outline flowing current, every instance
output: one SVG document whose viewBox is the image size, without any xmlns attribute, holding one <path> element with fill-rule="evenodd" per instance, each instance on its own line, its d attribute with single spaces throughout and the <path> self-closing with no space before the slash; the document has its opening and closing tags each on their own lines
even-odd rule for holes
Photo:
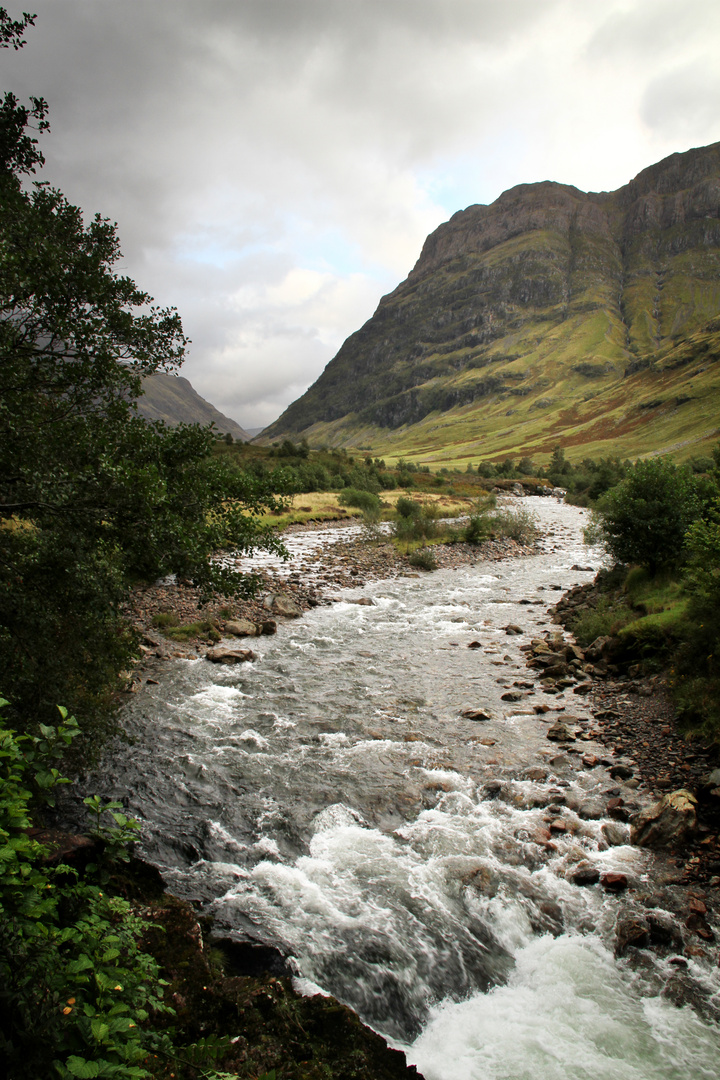
<svg viewBox="0 0 720 1080">
<path fill-rule="evenodd" d="M 238 667 L 216 666 L 202 660 L 170 660 L 158 686 L 146 686 L 128 705 L 125 720 L 134 745 L 120 749 L 104 766 L 106 794 L 123 797 L 144 823 L 144 853 L 160 867 L 171 891 L 204 902 L 221 932 L 248 934 L 291 955 L 300 991 L 332 993 L 408 1055 L 428 1080 L 657 1080 L 717 1077 L 719 1030 L 688 1007 L 678 1008 L 659 993 L 674 969 L 661 959 L 638 970 L 613 956 L 614 926 L 623 899 L 570 883 L 566 871 L 581 858 L 626 874 L 635 890 L 650 890 L 656 868 L 649 853 L 622 843 L 607 847 L 600 818 L 587 812 L 617 786 L 603 766 L 592 769 L 545 737 L 550 723 L 569 714 L 581 721 L 590 714 L 582 699 L 570 691 L 551 697 L 529 682 L 520 646 L 553 627 L 547 610 L 563 589 L 592 579 L 601 555 L 582 544 L 583 512 L 550 499 L 526 499 L 545 534 L 540 555 L 366 584 L 251 643 L 257 660 Z M 712 995 L 718 991 L 711 968 L 691 958 L 687 972 Z M 570 825 L 547 843 L 548 804 Z M 478 723 L 460 715 L 467 707 L 486 709 L 492 719 Z M 317 562 L 305 535 L 297 558 Z M 592 742 L 578 742 L 582 752 L 608 753 Z M 536 716 L 533 704 L 566 710 Z M 508 702 L 501 695 L 520 689 L 520 701 Z M 524 634 L 506 635 L 507 624 L 519 624 Z"/>
</svg>

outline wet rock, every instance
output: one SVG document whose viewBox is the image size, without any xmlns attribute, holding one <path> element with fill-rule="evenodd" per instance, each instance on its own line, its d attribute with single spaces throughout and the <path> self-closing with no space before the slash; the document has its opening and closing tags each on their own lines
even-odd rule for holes
<svg viewBox="0 0 720 1080">
<path fill-rule="evenodd" d="M 685 922 L 685 927 L 704 940 L 709 942 L 714 941 L 715 937 L 714 933 L 708 923 L 705 915 L 696 911 L 692 911 Z"/>
<path fill-rule="evenodd" d="M 617 893 L 624 891 L 628 886 L 628 880 L 625 874 L 618 872 L 609 871 L 601 875 L 600 882 L 603 888 L 608 892 Z"/>
<path fill-rule="evenodd" d="M 511 702 L 516 702 L 521 700 L 524 698 L 524 694 L 520 691 L 513 691 L 511 690 L 501 695 L 501 700 Z"/>
<path fill-rule="evenodd" d="M 206 655 L 206 659 L 212 663 L 230 665 L 256 660 L 256 655 L 251 649 L 230 649 L 219 647 L 207 649 Z"/>
<path fill-rule="evenodd" d="M 531 781 L 542 782 L 546 780 L 548 775 L 547 770 L 539 766 L 532 766 L 523 772 L 523 778 Z"/>
<path fill-rule="evenodd" d="M 364 597 L 357 599 L 350 599 L 345 602 L 359 606 L 375 606 L 375 603 L 373 599 L 369 597 Z"/>
<path fill-rule="evenodd" d="M 648 913 L 646 917 L 650 932 L 651 941 L 654 946 L 669 947 L 675 950 L 681 950 L 683 946 L 683 940 L 682 931 L 670 915 L 654 911 Z"/>
<path fill-rule="evenodd" d="M 691 792 L 681 789 L 664 796 L 656 805 L 642 811 L 633 818 L 631 825 L 631 842 L 639 846 L 654 847 L 666 847 L 680 844 L 693 834 L 697 826 L 696 806 L 697 801 Z"/>
<path fill-rule="evenodd" d="M 223 969 L 225 974 L 232 977 L 250 977 L 255 978 L 265 975 L 286 978 L 292 977 L 294 973 L 290 967 L 286 957 L 276 948 L 251 939 L 239 940 L 234 938 L 213 936 L 210 940 L 212 946 L 220 951 L 223 957 Z"/>
<path fill-rule="evenodd" d="M 613 638 L 609 636 L 600 636 L 593 641 L 585 650 L 585 656 L 587 660 L 594 661 L 599 660 L 610 651 L 613 643 Z"/>
<path fill-rule="evenodd" d="M 472 649 L 478 649 L 482 647 L 481 642 L 476 640 L 474 640 L 467 645 L 467 648 Z"/>
<path fill-rule="evenodd" d="M 598 868 L 589 861 L 582 861 L 575 866 L 569 874 L 569 879 L 575 884 L 579 886 L 587 886 L 596 884 L 600 878 L 600 872 Z"/>
<path fill-rule="evenodd" d="M 646 920 L 639 916 L 630 915 L 617 919 L 615 931 L 615 955 L 619 957 L 624 955 L 630 947 L 637 948 L 648 948 L 651 944 L 651 937 L 650 928 Z"/>
<path fill-rule="evenodd" d="M 274 635 L 277 631 L 277 624 L 275 620 L 267 619 L 260 624 L 262 635 Z"/>
<path fill-rule="evenodd" d="M 511 636 L 522 635 L 524 632 L 522 628 L 515 624 L 508 624 L 504 628 L 506 635 Z"/>
<path fill-rule="evenodd" d="M 487 711 L 483 709 L 477 709 L 470 708 L 463 710 L 460 714 L 461 716 L 467 719 L 480 722 L 485 721 L 489 721 L 493 719 L 492 715 Z"/>
<path fill-rule="evenodd" d="M 679 1008 L 689 1005 L 702 1016 L 715 1019 L 719 1010 L 708 1001 L 709 996 L 707 990 L 694 980 L 685 971 L 677 971 L 670 977 L 663 990 L 661 996 L 670 1001 Z"/>
<path fill-rule="evenodd" d="M 533 705 L 533 709 L 534 713 L 538 715 L 542 715 L 550 711 L 551 706 L 544 704 L 538 705 Z"/>
<path fill-rule="evenodd" d="M 225 633 L 234 636 L 257 636 L 258 632 L 258 627 L 253 623 L 246 619 L 239 619 L 226 622 L 224 627 Z"/>
<path fill-rule="evenodd" d="M 573 693 L 579 695 L 584 695 L 590 693 L 593 688 L 593 684 L 590 682 L 584 682 L 577 685 L 573 688 Z"/>
<path fill-rule="evenodd" d="M 614 822 L 607 822 L 602 825 L 601 830 L 603 836 L 609 846 L 621 846 L 629 843 L 629 829 L 621 824 Z"/>
<path fill-rule="evenodd" d="M 618 764 L 613 766 L 609 771 L 611 778 L 615 779 L 626 780 L 630 779 L 633 775 L 633 769 L 625 765 Z"/>
<path fill-rule="evenodd" d="M 530 909 L 529 914 L 530 922 L 533 929 L 537 934 L 551 933 L 553 937 L 557 937 L 563 932 L 564 924 L 562 909 L 558 903 L 550 900 L 543 900 L 537 906 Z"/>
<path fill-rule="evenodd" d="M 288 618 L 296 618 L 302 616 L 303 610 L 294 599 L 282 593 L 276 594 L 269 594 L 263 598 L 263 607 L 271 611 L 275 614 Z"/>
<path fill-rule="evenodd" d="M 561 742 L 570 742 L 575 741 L 575 736 L 562 721 L 558 721 L 551 726 L 546 734 L 546 738 L 552 741 Z"/>
</svg>

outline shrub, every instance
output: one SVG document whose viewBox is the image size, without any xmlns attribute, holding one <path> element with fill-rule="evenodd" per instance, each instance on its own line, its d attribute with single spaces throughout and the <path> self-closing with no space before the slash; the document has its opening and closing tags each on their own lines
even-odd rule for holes
<svg viewBox="0 0 720 1080">
<path fill-rule="evenodd" d="M 398 516 L 406 518 L 411 518 L 420 516 L 423 512 L 423 508 L 422 504 L 405 496 L 401 496 L 396 500 L 395 509 Z"/>
<path fill-rule="evenodd" d="M 432 551 L 428 548 L 424 547 L 414 552 L 410 555 L 408 560 L 410 565 L 416 568 L 422 569 L 426 571 L 431 571 L 437 569 L 438 565 L 437 561 Z"/>
<path fill-rule="evenodd" d="M 618 562 L 645 565 L 653 575 L 661 568 L 675 566 L 682 560 L 685 534 L 700 513 L 701 507 L 697 480 L 688 468 L 675 466 L 672 462 L 659 458 L 637 462 L 625 479 L 603 496 L 599 503 L 600 531 L 609 551 Z"/>
<path fill-rule="evenodd" d="M 494 515 L 491 519 L 494 530 L 502 536 L 512 539 L 519 543 L 530 544 L 534 542 L 537 536 L 537 527 L 533 515 L 523 508 L 512 511 L 501 511 Z"/>
<path fill-rule="evenodd" d="M 367 491 L 362 491 L 355 488 L 345 488 L 338 497 L 339 504 L 360 509 L 364 511 L 380 511 L 380 500 L 377 494 Z"/>
</svg>

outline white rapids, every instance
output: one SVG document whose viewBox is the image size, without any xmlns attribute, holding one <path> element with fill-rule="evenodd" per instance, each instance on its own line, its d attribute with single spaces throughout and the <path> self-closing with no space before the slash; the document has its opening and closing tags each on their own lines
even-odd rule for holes
<svg viewBox="0 0 720 1080">
<path fill-rule="evenodd" d="M 126 722 L 135 742 L 104 763 L 105 788 L 144 820 L 145 854 L 159 865 L 173 892 L 202 901 L 222 931 L 248 934 L 291 955 L 301 991 L 333 993 L 406 1054 L 428 1080 L 681 1080 L 716 1076 L 720 1035 L 713 1022 L 661 996 L 674 970 L 665 958 L 636 967 L 612 956 L 616 915 L 630 900 L 570 883 L 566 871 L 581 858 L 628 875 L 634 897 L 654 890 L 658 867 L 652 855 L 625 844 L 607 847 L 600 816 L 585 812 L 617 786 L 604 768 L 585 769 L 579 755 L 560 750 L 544 737 L 557 712 L 537 717 L 532 704 L 543 701 L 585 722 L 587 705 L 571 692 L 551 698 L 526 685 L 519 701 L 508 703 L 501 696 L 528 676 L 520 646 L 551 626 L 547 608 L 570 585 L 591 580 L 602 554 L 582 545 L 583 512 L 550 499 L 526 499 L 546 533 L 542 552 L 535 556 L 368 584 L 253 643 L 259 658 L 240 668 L 217 667 L 204 661 L 173 660 L 159 686 L 149 686 L 127 707 Z M 718 1003 L 718 968 L 692 958 L 686 972 L 713 1005 Z M 569 828 L 546 844 L 546 806 L 556 803 Z M 459 715 L 466 706 L 487 708 L 493 719 L 479 724 Z M 524 634 L 506 636 L 507 623 L 520 624 Z M 370 596 L 373 607 L 346 602 Z M 583 750 L 607 751 L 588 741 Z"/>
</svg>

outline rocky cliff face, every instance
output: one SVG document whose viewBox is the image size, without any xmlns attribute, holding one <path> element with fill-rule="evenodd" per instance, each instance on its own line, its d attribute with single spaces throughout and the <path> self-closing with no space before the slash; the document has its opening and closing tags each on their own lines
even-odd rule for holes
<svg viewBox="0 0 720 1080">
<path fill-rule="evenodd" d="M 495 437 L 513 414 L 527 437 L 523 449 L 542 450 L 549 441 L 583 441 L 564 429 L 583 426 L 587 414 L 611 416 L 619 399 L 641 396 L 662 356 L 696 333 L 713 332 L 709 322 L 720 313 L 720 144 L 672 156 L 645 170 L 618 192 L 588 193 L 554 182 L 521 185 L 502 194 L 493 204 L 472 206 L 454 216 L 427 238 L 415 268 L 396 290 L 382 299 L 374 317 L 346 341 L 315 384 L 263 434 L 268 437 L 303 431 L 326 442 L 357 442 L 359 437 L 382 447 L 407 438 L 410 426 L 424 425 L 423 445 L 468 438 L 455 424 L 471 417 L 488 449 L 517 448 L 512 439 Z M 604 412 L 582 407 L 599 396 L 606 397 Z M 442 418 L 444 434 L 428 438 L 431 429 Z M 630 385 L 627 377 L 645 371 L 644 379 Z"/>
</svg>

